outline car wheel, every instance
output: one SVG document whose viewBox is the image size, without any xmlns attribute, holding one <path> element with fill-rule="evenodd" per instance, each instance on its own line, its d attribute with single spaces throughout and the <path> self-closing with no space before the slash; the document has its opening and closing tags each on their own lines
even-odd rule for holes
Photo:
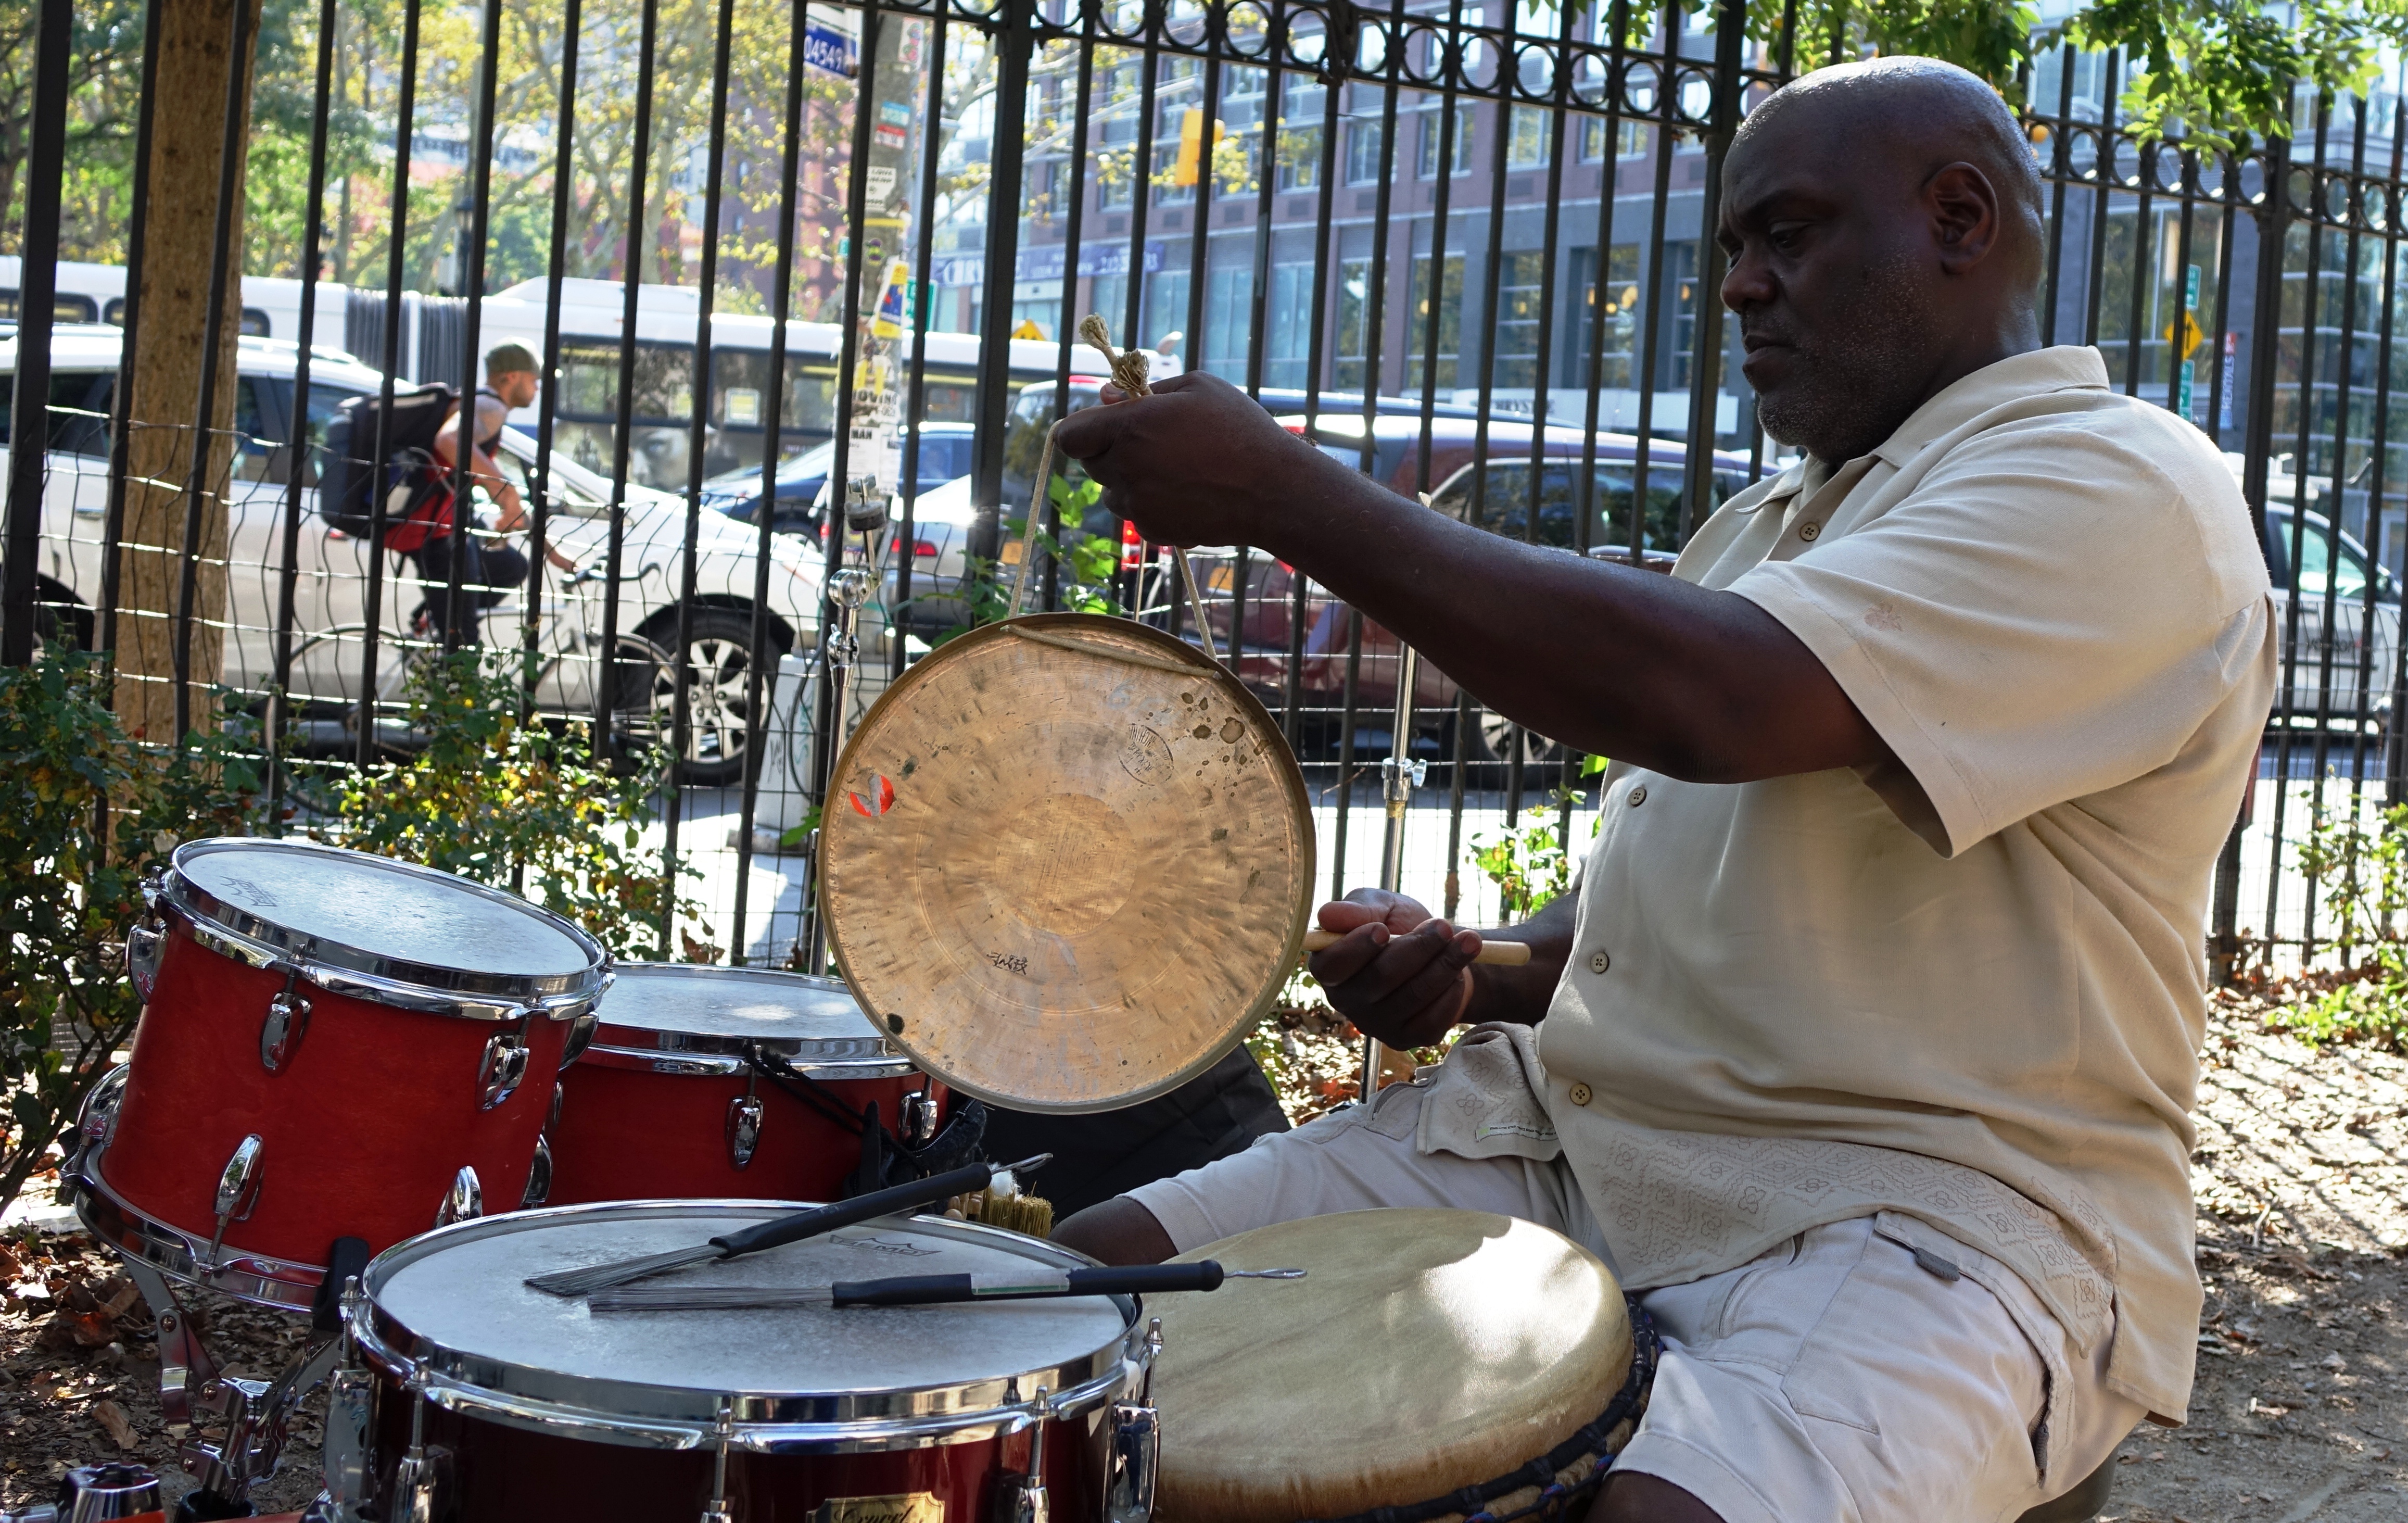
<svg viewBox="0 0 2408 1523">
<path fill-rule="evenodd" d="M 1515 726 L 1502 716 L 1484 710 L 1476 715 L 1476 733 L 1479 757 L 1491 762 L 1509 763 L 1512 758 Z M 1559 763 L 1566 754 L 1563 745 L 1525 728 L 1520 733 L 1521 757 L 1526 767 Z"/>
<path fill-rule="evenodd" d="M 753 622 L 749 615 L 726 610 L 700 609 L 692 613 L 685 655 L 688 722 L 686 743 L 678 767 L 678 779 L 684 783 L 710 786 L 732 784 L 741 778 L 757 727 L 747 703 Z M 770 702 L 767 683 L 775 678 L 766 673 L 761 703 Z M 666 632 L 674 645 L 673 625 Z"/>
</svg>

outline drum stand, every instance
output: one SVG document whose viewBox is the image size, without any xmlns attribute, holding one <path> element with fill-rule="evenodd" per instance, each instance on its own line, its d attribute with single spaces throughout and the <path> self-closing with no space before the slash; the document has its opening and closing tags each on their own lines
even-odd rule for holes
<svg viewBox="0 0 2408 1523">
<path fill-rule="evenodd" d="M 161 1416 L 178 1445 L 179 1462 L 200 1485 L 175 1511 L 180 1520 L 250 1516 L 247 1493 L 253 1483 L 275 1473 L 298 1402 L 333 1370 L 342 1339 L 331 1335 L 304 1352 L 273 1382 L 225 1375 L 208 1352 L 163 1269 L 96 1226 L 92 1212 L 101 1194 L 95 1176 L 98 1154 L 107 1146 L 122 1085 L 122 1069 L 94 1089 L 79 1120 L 76 1152 L 62 1168 L 63 1197 L 75 1207 L 88 1232 L 113 1253 L 154 1315 L 158 1349 Z M 257 1178 L 238 1149 L 221 1191 L 219 1231 L 240 1211 Z M 195 1272 L 206 1275 L 215 1267 L 216 1244 L 207 1254 L 191 1256 Z"/>
<path fill-rule="evenodd" d="M 858 623 L 860 611 L 882 582 L 885 547 L 882 537 L 891 518 L 891 499 L 881 491 L 875 477 L 856 476 L 847 485 L 844 501 L 842 564 L 829 579 L 826 595 L 833 611 L 833 629 L 823 636 L 823 654 L 827 676 L 828 726 L 814 754 L 810 794 L 825 810 L 832 800 L 836 762 L 844 748 L 853 674 L 859 662 Z M 816 973 L 824 971 L 824 928 L 813 894 L 805 896 L 807 923 L 802 941 L 802 970 Z M 810 869 L 815 884 L 819 869 L 815 833 Z M 849 540 L 859 532 L 863 541 L 857 553 Z M 900 640 L 900 629 L 891 629 L 890 638 Z"/>
<path fill-rule="evenodd" d="M 1393 719 L 1391 751 L 1381 766 L 1385 811 L 1380 886 L 1393 895 L 1401 891 L 1404 826 L 1412 789 L 1425 781 L 1427 762 L 1411 760 L 1414 698 L 1418 679 L 1419 654 L 1409 644 L 1399 642 L 1398 687 Z M 1363 1062 L 1358 1092 L 1360 1103 L 1369 1108 L 1377 1099 L 1382 1064 L 1381 1042 L 1368 1034 L 1364 1037 Z"/>
</svg>

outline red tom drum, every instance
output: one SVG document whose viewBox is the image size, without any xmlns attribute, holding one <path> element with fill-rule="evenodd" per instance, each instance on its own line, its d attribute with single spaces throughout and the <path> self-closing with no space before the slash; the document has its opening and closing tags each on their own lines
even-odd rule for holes
<svg viewBox="0 0 2408 1523">
<path fill-rule="evenodd" d="M 687 1246 L 795 1208 L 746 1201 L 657 1201 L 538 1210 L 437 1230 L 379 1257 L 346 1300 L 347 1361 L 331 1381 L 325 1444 L 327 1505 L 337 1517 L 424 1518 L 440 1523 L 515 1523 L 527 1518 L 607 1518 L 632 1523 L 1143 1523 L 1151 1511 L 1156 1429 L 1140 1393 L 1154 1352 L 1135 1297 L 1102 1297 L 895 1308 L 597 1312 L 526 1286 L 528 1276 Z M 1091 1262 L 1068 1249 L 982 1226 L 923 1216 L 880 1221 L 689 1273 L 716 1283 L 799 1286 L 892 1274 L 1020 1274 Z"/>
<path fill-rule="evenodd" d="M 108 1243 L 173 1277 L 270 1306 L 308 1307 L 337 1240 L 357 1237 L 374 1253 L 456 1218 L 519 1207 L 530 1183 L 561 1064 L 591 1031 L 591 1007 L 609 980 L 606 951 L 578 927 L 508 894 L 400 860 L 289 841 L 228 838 L 184 844 L 148 897 L 154 915 L 129 937 L 129 965 L 146 1003 L 129 1060 L 89 1101 L 70 1183 L 85 1223 Z"/>
<path fill-rule="evenodd" d="M 599 1025 L 594 1042 L 563 1075 L 560 1117 L 550 1134 L 553 1172 L 547 1203 L 699 1198 L 835 1200 L 862 1158 L 861 1120 L 874 1103 L 882 1128 L 915 1147 L 933 1137 L 945 1117 L 948 1094 L 903 1056 L 837 980 L 767 970 L 641 963 L 618 965 L 615 984 L 597 1007 Z"/>
</svg>

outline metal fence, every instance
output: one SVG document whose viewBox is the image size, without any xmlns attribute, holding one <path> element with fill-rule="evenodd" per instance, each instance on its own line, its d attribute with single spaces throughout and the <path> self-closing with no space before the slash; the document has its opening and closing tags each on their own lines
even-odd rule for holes
<svg viewBox="0 0 2408 1523">
<path fill-rule="evenodd" d="M 747 0 L 485 0 L 476 7 L 287 6 L 272 50 L 244 6 L 229 7 L 232 49 L 261 63 L 227 91 L 224 142 L 241 145 L 247 89 L 307 102 L 299 152 L 249 145 L 253 213 L 301 189 L 289 237 L 234 237 L 222 178 L 208 332 L 239 308 L 233 409 L 207 385 L 192 417 L 158 417 L 132 383 L 146 238 L 139 218 L 99 237 L 61 212 L 69 34 L 45 29 L 19 252 L 16 418 L 46 397 L 49 450 L 16 453 L 6 538 L 9 658 L 62 639 L 122 651 L 134 619 L 172 639 L 175 672 L 223 682 L 262 716 L 280 820 L 308 822 L 316 775 L 408 754 L 399 686 L 430 651 L 474 640 L 532 652 L 531 708 L 595 719 L 606 746 L 661 740 L 682 761 L 653 827 L 671 856 L 700 871 L 713 938 L 741 961 L 782 960 L 811 942 L 810 857 L 791 844 L 827 757 L 826 594 L 849 553 L 872 558 L 859 677 L 866 697 L 981 610 L 982 568 L 1007 565 L 1045 425 L 1093 398 L 1101 366 L 1072 337 L 1090 310 L 1156 362 L 1224 374 L 1324 450 L 1470 522 L 1571 553 L 1661 567 L 1714 504 L 1780 463 L 1736 365 L 1711 229 L 1724 151 L 1747 107 L 1823 54 L 1798 51 L 1793 15 L 1728 0 L 1693 15 L 1462 0 L 995 0 L 845 6 Z M 2115 126 L 2120 59 L 2043 51 L 2021 84 L 2048 199 L 2047 339 L 2097 344 L 2122 389 L 2185 415 L 2229 452 L 2283 590 L 2284 675 L 2257 783 L 2219 869 L 2213 931 L 2220 967 L 2328 952 L 2325 892 L 2297 863 L 2315 821 L 2369 817 L 2401 795 L 2400 572 L 2408 534 L 2408 424 L 2393 414 L 2403 102 L 2300 100 L 2295 136 L 2237 152 L 2135 139 Z M 1516 830 L 1578 857 L 1594 807 L 1588 760 L 1509 725 L 1425 666 L 1398 736 L 1396 641 L 1276 559 L 1226 546 L 1198 555 L 1216 638 L 1294 744 L 1313 791 L 1332 893 L 1375 874 L 1380 760 L 1398 751 L 1427 765 L 1407 826 L 1406 888 L 1475 923 L 1499 909 L 1471 854 Z M 344 397 L 479 383 L 479 354 L 507 338 L 538 353 L 546 381 L 495 456 L 527 499 L 526 581 L 471 616 L 461 558 L 427 573 L 394 553 L 383 498 L 364 535 L 322 516 L 322 428 Z M 1160 556 L 1083 505 L 1075 473 L 1044 503 L 1046 605 L 1114 608 L 1193 638 Z M 181 545 L 124 542 L 127 494 L 181 493 Z M 859 476 L 894 496 L 893 526 L 867 539 L 828 530 Z M 131 606 L 131 556 L 172 562 L 176 596 Z M 140 206 L 155 133 L 148 59 L 130 204 Z M 62 261 L 81 240 L 122 250 L 122 263 Z"/>
</svg>

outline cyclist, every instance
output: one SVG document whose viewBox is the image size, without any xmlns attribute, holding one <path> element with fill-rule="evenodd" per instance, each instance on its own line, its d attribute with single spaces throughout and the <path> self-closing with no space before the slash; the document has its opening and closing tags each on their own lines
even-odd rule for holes
<svg viewBox="0 0 2408 1523">
<path fill-rule="evenodd" d="M 479 639 L 479 615 L 525 582 L 529 566 L 523 553 L 506 543 L 471 533 L 454 534 L 448 515 L 411 554 L 424 587 L 424 597 L 413 618 L 413 629 L 429 636 L 441 633 L 447 623 L 446 606 L 455 544 L 461 558 L 461 580 L 467 604 L 463 612 L 463 637 L 472 644 Z M 531 405 L 538 391 L 538 363 L 530 349 L 514 341 L 496 345 L 486 355 L 486 382 L 475 394 L 475 419 L 468 453 L 468 486 L 482 487 L 500 510 L 494 528 L 504 533 L 517 531 L 528 517 L 518 488 L 496 467 L 493 452 L 510 410 Z M 456 403 L 437 435 L 432 451 L 448 481 L 457 459 L 462 409 Z M 546 556 L 559 570 L 575 572 L 577 563 L 548 544 Z"/>
</svg>

